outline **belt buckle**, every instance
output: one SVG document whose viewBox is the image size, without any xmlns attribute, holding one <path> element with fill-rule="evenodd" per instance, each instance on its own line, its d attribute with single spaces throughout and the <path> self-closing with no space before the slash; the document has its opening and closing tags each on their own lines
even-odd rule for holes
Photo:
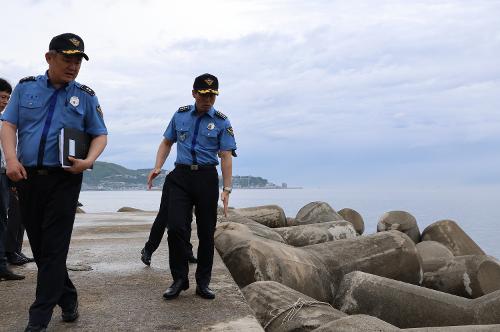
<svg viewBox="0 0 500 332">
<path fill-rule="evenodd" d="M 40 175 L 47 175 L 49 174 L 48 170 L 44 169 L 39 169 L 38 171 L 37 169 L 37 174 Z"/>
<path fill-rule="evenodd" d="M 190 169 L 193 170 L 198 170 L 199 169 L 198 165 L 190 165 Z"/>
</svg>

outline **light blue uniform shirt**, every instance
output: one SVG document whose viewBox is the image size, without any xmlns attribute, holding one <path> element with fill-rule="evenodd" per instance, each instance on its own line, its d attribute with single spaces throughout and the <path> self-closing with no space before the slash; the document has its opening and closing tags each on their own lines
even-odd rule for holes
<svg viewBox="0 0 500 332">
<path fill-rule="evenodd" d="M 58 141 L 60 130 L 64 127 L 77 129 L 86 132 L 92 136 L 107 135 L 107 130 L 103 119 L 98 100 L 91 89 L 74 81 L 61 88 L 56 95 L 56 89 L 50 84 L 47 74 L 22 80 L 15 88 L 1 119 L 17 126 L 18 143 L 17 150 L 18 160 L 25 166 L 31 167 L 42 166 L 56 167 L 60 166 Z M 42 165 L 38 165 L 39 151 L 43 135 L 46 137 Z M 47 120 L 51 108 L 53 111 L 52 118 Z"/>
<path fill-rule="evenodd" d="M 196 165 L 218 165 L 217 153 L 220 151 L 232 151 L 235 156 L 236 145 L 233 130 L 229 121 L 225 115 L 217 111 L 212 107 L 208 112 L 201 116 L 197 116 L 195 106 L 191 105 L 182 107 L 174 114 L 163 136 L 167 139 L 173 142 L 177 142 L 177 155 L 176 164 Z"/>
</svg>

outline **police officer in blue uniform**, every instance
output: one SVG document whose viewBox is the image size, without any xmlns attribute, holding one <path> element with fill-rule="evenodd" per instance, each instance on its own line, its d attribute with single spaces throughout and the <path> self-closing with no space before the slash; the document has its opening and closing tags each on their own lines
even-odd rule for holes
<svg viewBox="0 0 500 332">
<path fill-rule="evenodd" d="M 221 195 L 225 213 L 227 213 L 232 177 L 232 156 L 235 156 L 236 144 L 232 127 L 226 115 L 213 108 L 218 93 L 218 79 L 210 74 L 203 74 L 195 79 L 192 92 L 196 104 L 181 107 L 174 114 L 164 134 L 157 153 L 155 165 L 148 178 L 148 185 L 161 172 L 161 168 L 169 154 L 173 144 L 177 142 L 177 157 L 174 170 L 167 175 L 163 188 L 162 203 L 168 211 L 166 219 L 169 253 L 169 261 L 173 282 L 163 295 L 166 300 L 177 298 L 181 291 L 189 288 L 188 273 L 188 260 L 191 216 L 194 205 L 199 242 L 198 253 L 198 263 L 196 271 L 196 294 L 207 299 L 215 299 L 215 294 L 209 287 L 213 262 L 214 248 L 214 234 L 217 217 L 217 205 L 219 194 L 219 182 L 216 168 L 220 156 L 223 181 L 223 189 Z"/>
<path fill-rule="evenodd" d="M 3 122 L 1 139 L 6 161 L 7 176 L 16 183 L 22 217 L 38 269 L 36 297 L 29 311 L 29 322 L 25 331 L 45 331 L 56 305 L 61 306 L 63 322 L 71 322 L 78 318 L 77 292 L 67 273 L 66 262 L 79 194 L 82 181 L 82 172 L 90 167 L 105 148 L 107 141 L 107 131 L 97 97 L 92 89 L 75 81 L 80 69 L 82 58 L 89 59 L 84 52 L 84 42 L 78 35 L 66 33 L 54 37 L 49 44 L 49 51 L 44 55 L 49 67 L 44 75 L 28 77 L 21 80 L 12 93 L 11 99 L 2 117 Z M 74 128 L 85 132 L 92 137 L 88 154 L 85 159 L 68 158 L 72 163 L 71 167 L 62 169 L 59 158 L 58 137 L 62 128 Z"/>
</svg>

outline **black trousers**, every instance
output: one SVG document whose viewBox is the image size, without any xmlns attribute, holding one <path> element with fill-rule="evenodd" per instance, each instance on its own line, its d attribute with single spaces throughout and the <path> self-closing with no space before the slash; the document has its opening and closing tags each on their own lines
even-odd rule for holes
<svg viewBox="0 0 500 332">
<path fill-rule="evenodd" d="M 67 273 L 66 262 L 75 216 L 76 209 L 82 181 L 82 174 L 74 175 L 61 170 L 60 171 L 42 175 L 32 172 L 28 172 L 28 179 L 17 183 L 21 213 L 36 264 L 38 268 L 36 298 L 29 311 L 29 322 L 34 325 L 47 325 L 50 321 L 54 307 L 58 305 L 64 310 L 72 307 L 77 300 L 77 292 Z"/>
<path fill-rule="evenodd" d="M 197 227 L 197 233 L 199 240 L 197 269 L 195 274 L 197 285 L 206 286 L 210 283 L 214 251 L 214 234 L 217 217 L 218 187 L 218 175 L 215 167 L 205 169 L 193 170 L 176 167 L 172 172 L 167 175 L 165 187 L 168 194 L 167 202 L 168 206 L 167 225 L 170 270 L 174 280 L 187 280 L 189 268 L 188 263 L 188 254 L 191 218 L 194 205 Z"/>
<path fill-rule="evenodd" d="M 7 270 L 7 260 L 5 256 L 4 239 L 6 224 L 4 220 L 1 216 L 1 211 L 0 214 L 0 272 L 3 272 Z"/>
<path fill-rule="evenodd" d="M 19 204 L 17 193 L 13 192 L 9 187 L 9 201 L 8 214 L 5 244 L 5 251 L 8 253 L 20 253 L 22 249 L 24 234 L 25 229 L 21 219 Z"/>
<path fill-rule="evenodd" d="M 7 196 L 0 193 L 0 271 L 3 271 L 7 270 L 7 261 L 5 257 L 5 233 L 7 225 L 7 215 L 5 206 L 6 206 L 5 200 Z M 1 189 L 3 180 L 7 181 L 5 174 L 0 174 L 0 181 L 0 191 Z"/>
<path fill-rule="evenodd" d="M 145 245 L 146 250 L 151 254 L 155 252 L 159 246 L 162 240 L 166 227 L 168 211 L 168 191 L 166 187 L 168 181 L 165 181 L 163 186 L 161 199 L 159 211 L 155 219 L 151 228 L 150 233 L 148 240 Z M 189 242 L 188 254 L 192 255 L 192 244 Z M 191 234 L 192 213 L 189 226 L 189 234 Z"/>
</svg>

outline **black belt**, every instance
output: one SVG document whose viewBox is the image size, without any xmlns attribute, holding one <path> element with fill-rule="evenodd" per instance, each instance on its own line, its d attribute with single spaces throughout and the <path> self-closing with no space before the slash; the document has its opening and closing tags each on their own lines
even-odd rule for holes
<svg viewBox="0 0 500 332">
<path fill-rule="evenodd" d="M 30 175 L 47 175 L 59 173 L 63 173 L 65 172 L 63 168 L 61 167 L 25 167 L 26 172 Z"/>
<path fill-rule="evenodd" d="M 4 168 L 0 168 L 0 174 L 6 174 L 6 169 Z"/>
<path fill-rule="evenodd" d="M 175 167 L 180 169 L 195 170 L 202 170 L 215 169 L 216 167 L 216 165 L 193 165 L 179 164 L 175 164 Z"/>
</svg>

